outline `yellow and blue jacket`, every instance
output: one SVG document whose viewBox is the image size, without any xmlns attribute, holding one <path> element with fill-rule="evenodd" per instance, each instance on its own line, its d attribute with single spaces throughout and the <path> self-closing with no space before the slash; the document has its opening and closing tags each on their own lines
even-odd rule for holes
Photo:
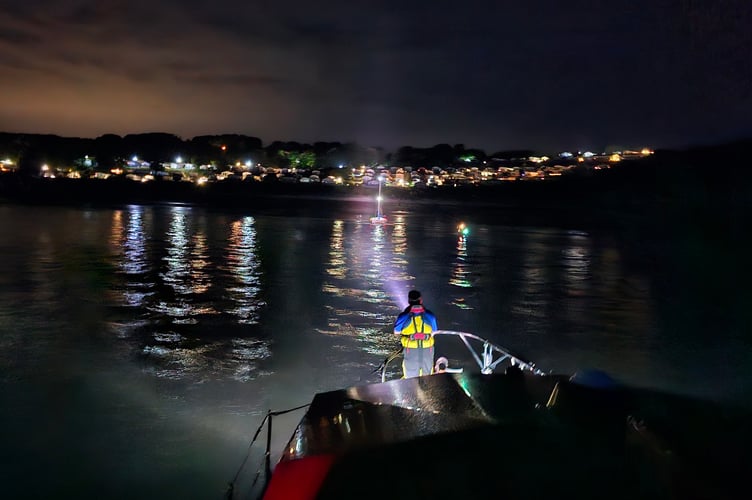
<svg viewBox="0 0 752 500">
<path fill-rule="evenodd" d="M 430 334 L 438 329 L 436 317 L 432 312 L 420 305 L 416 305 L 406 308 L 397 318 L 394 325 L 394 332 L 400 335 L 401 345 L 406 348 L 426 348 L 434 346 L 434 337 Z"/>
</svg>

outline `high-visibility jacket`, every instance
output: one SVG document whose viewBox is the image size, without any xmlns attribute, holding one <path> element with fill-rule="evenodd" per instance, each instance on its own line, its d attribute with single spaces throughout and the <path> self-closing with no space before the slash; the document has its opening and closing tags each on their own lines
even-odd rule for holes
<svg viewBox="0 0 752 500">
<path fill-rule="evenodd" d="M 437 321 L 435 315 L 421 305 L 415 305 L 406 309 L 397 317 L 394 327 L 394 332 L 399 333 L 402 346 L 408 348 L 416 348 L 420 347 L 425 348 L 431 347 L 435 344 L 432 332 L 438 330 Z"/>
</svg>

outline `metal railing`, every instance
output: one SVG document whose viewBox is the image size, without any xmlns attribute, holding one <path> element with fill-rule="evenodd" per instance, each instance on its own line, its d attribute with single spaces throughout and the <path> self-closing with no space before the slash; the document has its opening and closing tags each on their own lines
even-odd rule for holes
<svg viewBox="0 0 752 500">
<path fill-rule="evenodd" d="M 485 339 L 476 335 L 465 332 L 445 330 L 439 330 L 432 332 L 432 336 L 453 336 L 458 337 L 470 353 L 477 364 L 482 374 L 489 374 L 493 373 L 497 366 L 504 361 L 509 361 L 511 365 L 530 372 L 536 375 L 545 375 L 545 373 L 536 367 L 534 363 L 525 361 L 505 348 L 492 343 Z M 381 381 L 385 383 L 388 365 L 402 353 L 401 347 L 400 349 L 388 357 L 382 364 L 380 368 L 381 372 Z M 472 345 L 471 341 L 476 344 L 480 344 L 480 349 Z"/>
</svg>

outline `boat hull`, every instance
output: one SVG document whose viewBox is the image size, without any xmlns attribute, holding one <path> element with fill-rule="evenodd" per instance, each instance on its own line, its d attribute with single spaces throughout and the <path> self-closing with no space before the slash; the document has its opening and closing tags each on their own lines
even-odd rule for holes
<svg viewBox="0 0 752 500">
<path fill-rule="evenodd" d="M 588 387 L 563 376 L 525 374 L 513 371 L 508 374 L 441 374 L 348 388 L 316 395 L 290 440 L 266 490 L 265 499 L 320 498 L 351 498 L 356 491 L 359 497 L 420 498 L 481 498 L 485 497 L 524 498 L 729 498 L 737 477 L 745 477 L 741 469 L 747 452 L 738 445 L 750 442 L 743 414 L 720 412 L 716 406 L 658 393 L 615 386 Z"/>
</svg>

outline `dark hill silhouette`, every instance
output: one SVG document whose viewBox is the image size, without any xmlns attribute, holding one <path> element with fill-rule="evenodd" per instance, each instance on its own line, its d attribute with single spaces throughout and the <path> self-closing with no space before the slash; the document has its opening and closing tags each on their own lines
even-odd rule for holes
<svg viewBox="0 0 752 500">
<path fill-rule="evenodd" d="M 645 159 L 619 162 L 605 171 L 579 173 L 549 180 L 433 189 L 387 189 L 386 195 L 401 207 L 426 206 L 452 213 L 460 209 L 476 211 L 493 220 L 505 221 L 528 220 L 534 213 L 537 220 L 564 220 L 606 224 L 610 221 L 639 218 L 659 225 L 667 218 L 676 218 L 706 226 L 722 224 L 733 227 L 748 222 L 751 214 L 752 186 L 748 175 L 752 138 L 721 145 L 699 147 L 681 151 L 659 150 Z M 39 179 L 29 174 L 43 161 L 73 161 L 89 150 L 104 161 L 123 155 L 129 157 L 137 149 L 141 156 L 169 160 L 176 154 L 189 154 L 205 159 L 222 152 L 221 146 L 244 153 L 269 156 L 284 148 L 313 149 L 329 162 L 329 168 L 347 154 L 367 157 L 383 155 L 379 150 L 351 144 L 321 142 L 309 145 L 292 142 L 276 142 L 264 147 L 259 138 L 236 135 L 199 136 L 187 141 L 171 134 L 157 133 L 134 134 L 121 137 L 109 134 L 94 139 L 64 138 L 52 135 L 0 133 L 0 155 L 19 155 L 20 173 L 0 175 L 0 197 L 10 202 L 75 204 L 96 203 L 146 203 L 177 202 L 229 207 L 297 207 L 314 210 L 352 200 L 370 200 L 373 194 L 368 189 L 314 184 L 303 185 L 272 182 L 249 182 L 231 181 L 199 186 L 190 183 L 162 182 L 139 183 L 121 179 Z M 455 145 L 440 144 L 432 148 L 402 147 L 392 158 L 395 165 L 404 160 L 414 166 L 443 164 L 460 154 L 485 158 L 484 152 Z M 510 151 L 493 153 L 512 158 L 530 151 Z"/>
</svg>

